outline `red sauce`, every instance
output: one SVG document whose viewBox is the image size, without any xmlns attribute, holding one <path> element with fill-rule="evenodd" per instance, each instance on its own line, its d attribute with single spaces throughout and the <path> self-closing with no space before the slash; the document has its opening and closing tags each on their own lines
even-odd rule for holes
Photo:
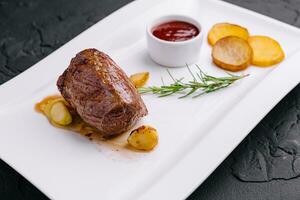
<svg viewBox="0 0 300 200">
<path fill-rule="evenodd" d="M 172 22 L 167 22 L 159 25 L 153 28 L 152 31 L 153 35 L 158 38 L 167 41 L 174 41 L 172 42 L 185 41 L 191 39 L 197 36 L 200 32 L 200 31 L 197 27 L 192 24 L 182 21 L 170 21 Z"/>
</svg>

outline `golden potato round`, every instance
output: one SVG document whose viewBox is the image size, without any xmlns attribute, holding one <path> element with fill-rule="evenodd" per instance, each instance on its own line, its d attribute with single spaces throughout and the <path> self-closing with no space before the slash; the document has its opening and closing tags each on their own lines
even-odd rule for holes
<svg viewBox="0 0 300 200">
<path fill-rule="evenodd" d="M 213 62 L 219 67 L 223 69 L 235 72 L 236 71 L 240 71 L 246 69 L 249 65 L 251 60 L 252 54 L 252 50 L 249 44 L 244 40 L 240 38 L 234 36 L 230 36 L 220 40 L 215 44 L 213 48 L 212 53 Z"/>
<path fill-rule="evenodd" d="M 68 109 L 65 104 L 61 101 L 57 101 L 59 102 L 54 103 L 51 108 L 50 111 L 50 119 L 54 121 L 56 123 L 63 126 L 70 125 L 68 124 L 72 123 L 72 117 Z"/>
<path fill-rule="evenodd" d="M 140 72 L 142 73 L 137 73 L 130 76 L 130 79 L 134 86 L 137 88 L 143 87 L 147 82 L 150 76 L 150 73 L 148 72 Z"/>
<path fill-rule="evenodd" d="M 158 143 L 158 137 L 157 130 L 154 128 L 150 126 L 146 126 L 144 125 L 132 131 L 127 140 L 130 146 L 134 148 L 134 149 L 148 151 L 152 150 Z"/>
<path fill-rule="evenodd" d="M 43 107 L 44 107 L 43 112 L 47 117 L 51 123 L 57 126 L 61 125 L 64 126 L 69 125 L 72 121 L 72 117 L 70 112 L 69 111 L 65 101 L 63 98 L 58 98 L 56 99 L 52 99 L 47 102 Z"/>
<path fill-rule="evenodd" d="M 241 26 L 235 24 L 225 23 L 217 23 L 219 24 L 215 24 L 211 29 L 208 34 L 208 41 L 211 46 L 215 45 L 217 41 L 223 38 L 230 36 L 235 36 L 240 38 L 246 40 L 249 38 L 249 33 L 247 29 Z"/>
<path fill-rule="evenodd" d="M 262 67 L 266 67 L 274 65 L 280 63 L 285 58 L 285 54 L 280 45 L 277 41 L 269 37 L 265 36 L 251 36 L 248 40 L 249 44 L 251 47 L 253 52 L 253 56 L 251 62 L 254 65 Z"/>
</svg>

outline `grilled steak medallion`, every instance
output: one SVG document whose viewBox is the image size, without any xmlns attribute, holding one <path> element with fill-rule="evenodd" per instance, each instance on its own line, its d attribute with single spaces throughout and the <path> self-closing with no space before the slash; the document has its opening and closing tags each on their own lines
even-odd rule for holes
<svg viewBox="0 0 300 200">
<path fill-rule="evenodd" d="M 148 114 L 147 108 L 137 91 L 124 72 L 109 56 L 95 49 L 87 49 L 78 53 L 71 61 L 70 65 L 58 79 L 57 84 L 59 90 L 65 99 L 77 112 L 85 122 L 98 129 L 106 137 L 114 136 L 124 132 L 131 128 L 140 118 Z"/>
</svg>

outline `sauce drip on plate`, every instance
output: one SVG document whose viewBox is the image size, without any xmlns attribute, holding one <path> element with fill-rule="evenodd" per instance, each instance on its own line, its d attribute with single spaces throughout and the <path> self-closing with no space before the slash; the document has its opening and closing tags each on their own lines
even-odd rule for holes
<svg viewBox="0 0 300 200">
<path fill-rule="evenodd" d="M 187 22 L 181 21 L 171 21 L 159 25 L 153 28 L 152 31 L 153 35 L 158 38 L 167 41 L 177 42 L 184 41 L 191 39 L 197 36 L 200 32 L 200 30 L 195 26 L 194 25 Z"/>
<path fill-rule="evenodd" d="M 116 151 L 123 150 L 125 149 L 137 152 L 145 152 L 147 151 L 143 151 L 137 150 L 133 148 L 127 143 L 127 139 L 129 132 L 126 133 L 128 134 L 120 134 L 119 136 L 112 138 L 105 138 L 102 133 L 82 120 L 82 119 L 73 108 L 71 108 L 61 95 L 52 95 L 45 98 L 40 102 L 35 105 L 35 110 L 40 113 L 46 116 L 49 121 L 51 125 L 58 128 L 68 130 L 79 133 L 79 134 L 88 138 L 89 140 L 94 141 L 100 144 L 104 144 L 104 143 L 109 146 Z M 45 111 L 46 105 L 52 102 L 50 101 L 62 101 L 65 103 L 69 110 L 72 116 L 72 123 L 68 125 L 64 126 L 57 124 L 49 118 L 49 117 Z"/>
<path fill-rule="evenodd" d="M 77 113 L 76 111 L 72 109 L 64 99 L 62 96 L 58 95 L 53 95 L 45 98 L 40 102 L 35 105 L 35 110 L 40 113 L 41 113 L 47 117 L 51 125 L 58 128 L 69 130 L 80 133 L 82 135 L 87 137 L 91 140 L 96 140 L 100 141 L 105 139 L 101 133 L 96 129 L 85 122 L 82 119 Z M 66 105 L 72 116 L 72 123 L 68 125 L 64 126 L 60 125 L 56 123 L 49 117 L 45 111 L 46 106 L 52 101 L 63 101 Z"/>
</svg>

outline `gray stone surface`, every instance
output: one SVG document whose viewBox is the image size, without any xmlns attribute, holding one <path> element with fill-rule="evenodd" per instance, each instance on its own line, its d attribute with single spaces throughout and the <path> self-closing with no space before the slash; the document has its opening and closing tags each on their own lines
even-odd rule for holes
<svg viewBox="0 0 300 200">
<path fill-rule="evenodd" d="M 231 200 L 289 200 L 300 200 L 300 187 L 299 168 L 298 151 L 293 144 L 294 142 L 290 138 L 294 138 L 294 133 L 299 141 L 300 131 L 295 129 L 299 124 L 297 117 L 299 113 L 298 107 L 300 98 L 300 85 L 299 85 L 291 92 L 275 107 L 237 148 L 194 193 L 190 196 L 190 200 L 196 199 Z M 285 145 L 292 142 L 292 145 Z M 284 144 L 282 149 L 280 144 Z"/>
<path fill-rule="evenodd" d="M 238 147 L 188 199 L 221 200 L 261 200 L 296 200 L 300 199 L 300 96 L 300 84 L 276 106 Z M 87 1 L 79 0 L 54 0 L 50 1 L 32 0 L 0 0 L 0 85 L 23 71 L 99 20 L 106 16 L 113 11 L 132 0 L 91 0 Z M 296 26 L 300 27 L 300 0 L 225 0 L 227 1 L 256 11 Z M 2 161 L 0 161 L 0 199 L 48 199 L 21 176 Z"/>
</svg>

